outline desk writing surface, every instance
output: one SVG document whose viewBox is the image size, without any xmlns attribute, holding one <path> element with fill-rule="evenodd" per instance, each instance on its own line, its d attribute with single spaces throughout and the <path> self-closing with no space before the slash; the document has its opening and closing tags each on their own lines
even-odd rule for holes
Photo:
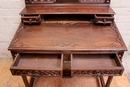
<svg viewBox="0 0 130 87">
<path fill-rule="evenodd" d="M 83 23 L 72 24 L 74 25 L 68 24 L 49 23 L 41 23 L 41 25 L 21 25 L 18 29 L 9 47 L 9 50 L 13 49 L 32 50 L 71 50 L 75 51 L 78 50 L 90 51 L 91 50 L 118 50 L 123 51 L 121 50 L 126 50 L 126 47 L 121 37 L 119 32 L 116 27 L 117 26 L 109 25 L 95 25 L 92 23 L 87 23 L 81 24 Z"/>
</svg>

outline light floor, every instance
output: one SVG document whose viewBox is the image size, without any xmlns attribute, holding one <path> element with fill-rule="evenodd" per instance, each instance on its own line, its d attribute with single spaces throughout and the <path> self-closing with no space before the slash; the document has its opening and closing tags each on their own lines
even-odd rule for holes
<svg viewBox="0 0 130 87">
<path fill-rule="evenodd" d="M 33 86 L 36 87 L 97 87 L 97 85 L 94 77 L 80 77 L 66 78 L 62 78 L 58 77 L 54 78 L 50 77 L 47 77 L 43 78 L 39 78 L 43 80 L 43 82 L 34 82 L 37 83 Z M 12 62 L 12 59 L 0 59 L 0 87 L 25 87 L 22 80 L 20 76 L 12 76 L 9 69 Z M 130 87 L 130 84 L 126 76 L 124 74 L 121 76 L 116 76 L 114 77 L 110 87 Z M 38 84 L 42 84 L 38 86 L 37 86 Z"/>
<path fill-rule="evenodd" d="M 125 72 L 124 72 L 127 77 L 130 83 L 130 46 L 129 44 L 128 51 L 126 51 L 124 55 L 123 60 L 122 62 L 125 69 Z"/>
</svg>

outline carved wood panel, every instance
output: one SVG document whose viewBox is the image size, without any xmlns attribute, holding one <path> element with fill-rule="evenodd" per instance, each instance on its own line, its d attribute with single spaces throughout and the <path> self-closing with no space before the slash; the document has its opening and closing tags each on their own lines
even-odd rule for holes
<svg viewBox="0 0 130 87">
<path fill-rule="evenodd" d="M 103 75 L 108 76 L 113 75 L 111 76 L 120 75 L 122 74 L 122 71 L 120 70 L 74 70 L 73 72 L 73 76 L 80 76 L 84 75 L 89 76 L 98 76 Z"/>
<path fill-rule="evenodd" d="M 62 75 L 60 71 L 50 70 L 11 70 L 12 74 L 15 75 L 24 75 L 37 77 L 44 76 L 61 76 Z"/>
</svg>

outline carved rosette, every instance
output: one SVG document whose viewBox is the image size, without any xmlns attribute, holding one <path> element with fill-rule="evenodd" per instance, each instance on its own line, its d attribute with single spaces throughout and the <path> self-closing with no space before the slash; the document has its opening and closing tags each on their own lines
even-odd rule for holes
<svg viewBox="0 0 130 87">
<path fill-rule="evenodd" d="M 104 75 L 106 76 L 109 75 L 107 76 L 111 75 L 115 75 L 113 76 L 117 75 L 121 75 L 122 73 L 121 72 L 123 71 L 119 70 L 75 70 L 74 72 L 73 70 L 73 75 L 76 76 L 80 76 L 84 75 L 89 76 L 97 76 Z"/>
<path fill-rule="evenodd" d="M 37 77 L 44 76 L 61 76 L 61 72 L 60 71 L 48 70 L 12 70 L 12 74 L 15 75 L 25 75 Z"/>
</svg>

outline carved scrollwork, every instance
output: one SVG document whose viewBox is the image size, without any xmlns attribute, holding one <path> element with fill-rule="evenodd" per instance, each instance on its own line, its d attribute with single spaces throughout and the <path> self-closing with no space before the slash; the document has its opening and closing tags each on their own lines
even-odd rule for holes
<svg viewBox="0 0 130 87">
<path fill-rule="evenodd" d="M 83 75 L 96 76 L 96 77 L 102 75 L 120 75 L 121 73 L 121 71 L 119 70 L 75 70 L 77 71 L 73 71 L 73 75 L 76 76 Z"/>
<path fill-rule="evenodd" d="M 45 76 L 61 76 L 61 75 L 60 71 L 56 71 L 44 70 L 38 71 L 40 70 L 36 71 L 38 70 L 11 70 L 13 71 L 12 74 L 15 75 L 27 75 L 36 77 Z"/>
</svg>

